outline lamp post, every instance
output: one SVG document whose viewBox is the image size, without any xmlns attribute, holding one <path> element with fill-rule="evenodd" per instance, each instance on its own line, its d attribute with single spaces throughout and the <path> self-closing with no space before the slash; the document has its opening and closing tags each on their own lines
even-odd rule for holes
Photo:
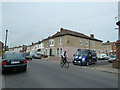
<svg viewBox="0 0 120 90">
<path fill-rule="evenodd" d="M 113 68 L 119 68 L 120 70 L 120 22 L 119 20 L 116 24 L 119 26 L 118 33 L 118 39 L 115 44 L 116 46 L 116 53 L 117 59 L 113 61 Z"/>
<path fill-rule="evenodd" d="M 6 30 L 6 34 L 5 41 L 5 52 L 6 50 L 6 46 L 7 48 L 6 43 L 7 45 L 7 40 L 8 30 Z"/>
<path fill-rule="evenodd" d="M 117 58 L 120 62 L 120 0 L 118 3 L 118 22 L 116 23 L 118 26 L 118 39 L 116 43 L 116 52 Z"/>
<path fill-rule="evenodd" d="M 118 39 L 116 43 L 115 42 L 116 46 L 116 55 L 118 60 L 120 61 L 120 21 L 119 21 L 115 24 L 117 24 L 119 28 L 118 31 Z"/>
<path fill-rule="evenodd" d="M 118 30 L 117 28 L 118 32 L 118 39 L 115 44 L 116 46 L 116 53 L 117 59 L 113 61 L 113 68 L 119 68 L 120 70 L 120 0 L 118 3 L 118 22 L 115 24 L 118 25 Z"/>
</svg>

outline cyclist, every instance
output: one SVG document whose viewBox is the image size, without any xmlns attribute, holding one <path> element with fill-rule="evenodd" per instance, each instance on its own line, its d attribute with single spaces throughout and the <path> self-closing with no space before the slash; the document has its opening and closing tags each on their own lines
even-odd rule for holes
<svg viewBox="0 0 120 90">
<path fill-rule="evenodd" d="M 63 61 L 63 65 L 67 62 L 67 58 L 68 56 L 66 51 L 64 51 L 62 55 L 61 56 L 61 57 Z"/>
</svg>

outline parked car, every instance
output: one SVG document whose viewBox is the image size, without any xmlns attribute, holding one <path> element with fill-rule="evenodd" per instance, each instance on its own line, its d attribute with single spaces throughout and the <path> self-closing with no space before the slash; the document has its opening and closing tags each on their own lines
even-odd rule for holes
<svg viewBox="0 0 120 90">
<path fill-rule="evenodd" d="M 17 52 L 7 51 L 6 51 L 3 56 L 2 61 L 2 72 L 3 74 L 7 72 L 5 71 L 16 71 L 20 70 L 25 71 L 27 70 L 27 60 L 25 59 L 24 58 L 22 54 Z"/>
<path fill-rule="evenodd" d="M 73 64 L 76 65 L 86 65 L 86 66 L 91 64 L 95 64 L 97 61 L 97 56 L 95 51 L 93 50 L 83 50 L 79 49 L 76 53 L 73 58 Z"/>
<path fill-rule="evenodd" d="M 97 54 L 97 58 L 100 60 L 108 60 L 109 58 L 109 56 L 105 54 Z"/>
<path fill-rule="evenodd" d="M 108 60 L 109 63 L 112 63 L 114 59 L 115 60 L 116 59 L 116 55 L 111 55 L 109 56 L 110 58 Z"/>
<path fill-rule="evenodd" d="M 41 55 L 40 52 L 35 52 L 34 58 L 37 59 L 41 59 Z"/>
<path fill-rule="evenodd" d="M 28 60 L 32 60 L 32 56 L 31 58 L 29 51 L 28 53 L 23 53 L 23 57 Z"/>
<path fill-rule="evenodd" d="M 41 59 L 41 53 L 37 51 L 31 51 L 30 54 L 31 57 L 35 59 Z"/>
</svg>

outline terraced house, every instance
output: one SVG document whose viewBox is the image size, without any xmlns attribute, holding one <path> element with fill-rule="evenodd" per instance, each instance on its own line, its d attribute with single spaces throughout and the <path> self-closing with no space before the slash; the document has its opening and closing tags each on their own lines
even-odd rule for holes
<svg viewBox="0 0 120 90">
<path fill-rule="evenodd" d="M 63 51 L 67 51 L 69 58 L 70 59 L 72 59 L 73 55 L 77 50 L 78 49 L 87 49 L 96 50 L 97 53 L 101 51 L 102 49 L 102 40 L 97 40 L 99 39 L 94 38 L 94 34 L 92 34 L 89 36 L 86 35 L 81 33 L 65 29 L 61 28 L 60 31 L 61 32 L 58 32 L 52 36 L 49 37 L 43 40 L 42 42 L 44 45 L 44 54 L 51 56 L 60 57 L 60 55 L 61 55 Z"/>
<path fill-rule="evenodd" d="M 2 55 L 2 52 L 4 44 L 0 41 L 0 55 Z"/>
<path fill-rule="evenodd" d="M 102 44 L 102 50 L 103 48 L 102 53 L 106 53 L 108 55 L 115 55 L 116 53 L 116 47 L 115 42 L 113 42 L 107 41 L 107 42 Z"/>
<path fill-rule="evenodd" d="M 18 46 L 10 48 L 9 47 L 9 51 L 22 52 L 22 53 L 26 52 L 27 48 L 27 46 L 25 45 L 21 46 Z"/>
<path fill-rule="evenodd" d="M 27 45 L 26 53 L 27 52 L 31 52 L 32 51 L 33 52 L 40 51 L 42 55 L 43 53 L 44 55 L 44 49 L 43 51 L 44 48 L 43 43 L 40 41 L 39 41 L 35 43 L 30 44 L 32 45 Z"/>
</svg>

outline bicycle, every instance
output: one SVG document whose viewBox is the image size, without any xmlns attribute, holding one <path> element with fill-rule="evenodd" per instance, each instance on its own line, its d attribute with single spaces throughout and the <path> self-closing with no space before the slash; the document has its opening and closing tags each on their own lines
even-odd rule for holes
<svg viewBox="0 0 120 90">
<path fill-rule="evenodd" d="M 63 67 L 63 66 L 67 68 L 69 67 L 69 62 L 66 60 L 65 64 L 63 59 L 65 59 L 61 56 L 60 66 Z"/>
</svg>

